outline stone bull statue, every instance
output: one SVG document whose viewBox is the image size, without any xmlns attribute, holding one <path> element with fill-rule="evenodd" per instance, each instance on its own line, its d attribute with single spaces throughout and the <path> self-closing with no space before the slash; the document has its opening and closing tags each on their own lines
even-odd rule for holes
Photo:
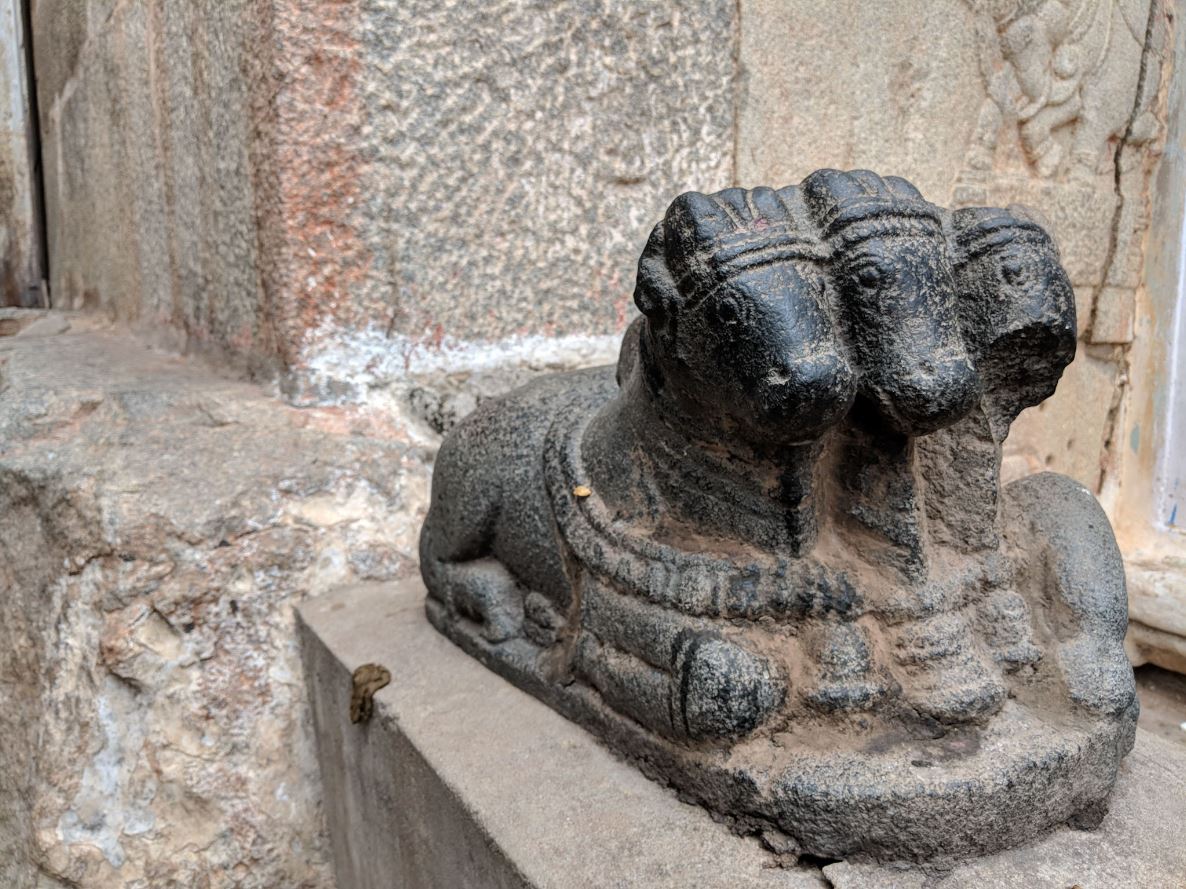
<svg viewBox="0 0 1186 889">
<path fill-rule="evenodd" d="M 440 450 L 420 549 L 429 618 L 440 631 L 482 662 L 595 732 L 650 773 L 781 848 L 817 856 L 916 860 L 974 855 L 1020 843 L 1060 823 L 1091 826 L 1102 817 L 1120 759 L 1132 747 L 1136 710 L 1132 673 L 1121 647 L 1127 617 L 1122 566 L 1109 524 L 1091 494 L 1067 478 L 1043 473 L 999 490 L 1000 445 L 1017 413 L 1051 395 L 1075 348 L 1074 303 L 1054 242 L 1023 210 L 942 211 L 900 178 L 822 170 L 795 187 L 682 194 L 655 228 L 640 258 L 635 298 L 642 315 L 626 332 L 617 366 L 553 375 L 485 404 L 450 433 Z"/>
</svg>

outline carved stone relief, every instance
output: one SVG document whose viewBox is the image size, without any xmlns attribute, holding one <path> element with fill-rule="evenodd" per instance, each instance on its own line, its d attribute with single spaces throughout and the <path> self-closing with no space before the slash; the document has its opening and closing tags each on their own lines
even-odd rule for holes
<svg viewBox="0 0 1186 889">
<path fill-rule="evenodd" d="M 1149 0 L 967 0 L 979 17 L 981 68 L 988 94 L 981 108 L 975 137 L 968 156 L 968 171 L 992 171 L 1000 134 L 1007 124 L 1016 128 L 1027 161 L 1039 177 L 1050 180 L 1065 172 L 1075 179 L 1089 181 L 1106 169 L 1113 141 L 1123 137 L 1131 145 L 1145 145 L 1157 135 L 1158 122 L 1149 109 L 1149 95 L 1140 96 L 1134 109 L 1149 21 Z"/>
<path fill-rule="evenodd" d="M 1148 182 L 1161 132 L 1157 105 L 1161 78 L 1164 11 L 1151 0 L 966 0 L 976 17 L 980 70 L 986 93 L 953 195 L 959 206 L 1015 202 L 1042 208 L 1060 239 L 1064 261 L 1077 295 L 1080 333 L 1087 347 L 1080 365 L 1069 374 L 1064 397 L 1052 401 L 1047 410 L 1022 421 L 1008 449 L 1007 475 L 1016 476 L 1055 465 L 1098 490 L 1108 474 L 1124 386 L 1127 350 L 1134 334 L 1136 290 L 1140 283 L 1143 234 L 1148 225 Z"/>
</svg>

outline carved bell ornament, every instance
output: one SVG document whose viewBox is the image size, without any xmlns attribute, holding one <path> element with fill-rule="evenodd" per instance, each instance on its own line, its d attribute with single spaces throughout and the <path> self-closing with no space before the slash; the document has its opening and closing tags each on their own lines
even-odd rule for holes
<svg viewBox="0 0 1186 889">
<path fill-rule="evenodd" d="M 438 456 L 420 551 L 431 622 L 469 654 L 593 732 L 645 770 L 747 831 L 809 856 L 923 860 L 982 854 L 1021 843 L 1062 823 L 1091 827 L 1102 818 L 1120 761 L 1133 745 L 1137 708 L 1132 671 L 1123 651 L 1127 606 L 1122 563 L 1108 520 L 1088 490 L 1049 472 L 999 487 L 1001 445 L 1018 413 L 1050 396 L 1075 351 L 1074 297 L 1051 236 L 1021 208 L 941 210 L 901 178 L 820 169 L 797 186 L 680 195 L 654 230 L 639 261 L 635 298 L 642 315 L 626 330 L 617 366 L 547 376 L 479 408 L 447 436 Z"/>
</svg>

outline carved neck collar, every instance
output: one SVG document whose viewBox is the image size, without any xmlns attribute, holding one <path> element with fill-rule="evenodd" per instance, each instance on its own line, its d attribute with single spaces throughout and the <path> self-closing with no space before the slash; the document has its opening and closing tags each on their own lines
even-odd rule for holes
<svg viewBox="0 0 1186 889">
<path fill-rule="evenodd" d="M 698 616 L 753 620 L 763 617 L 793 620 L 834 611 L 853 619 L 866 607 L 845 572 L 813 556 L 802 557 L 745 542 L 741 551 L 730 553 L 702 548 L 686 549 L 655 538 L 646 528 L 622 519 L 595 488 L 582 495 L 575 493 L 589 478 L 580 446 L 590 423 L 578 413 L 561 411 L 549 429 L 543 453 L 544 476 L 559 535 L 571 550 L 571 565 L 644 600 Z M 744 525 L 744 515 L 733 518 Z"/>
</svg>

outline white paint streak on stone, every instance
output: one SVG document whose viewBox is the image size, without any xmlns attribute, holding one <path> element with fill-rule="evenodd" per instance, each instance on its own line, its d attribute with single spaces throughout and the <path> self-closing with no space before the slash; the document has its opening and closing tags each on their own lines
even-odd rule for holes
<svg viewBox="0 0 1186 889">
<path fill-rule="evenodd" d="M 1167 530 L 1186 531 L 1186 487 L 1183 483 L 1186 478 L 1186 227 L 1183 227 L 1177 265 L 1177 298 L 1168 349 L 1168 379 L 1166 400 L 1165 439 L 1162 446 L 1157 475 L 1157 501 L 1156 522 Z M 1182 201 L 1182 210 L 1186 212 L 1186 201 Z"/>
<path fill-rule="evenodd" d="M 336 403 L 373 402 L 377 392 L 426 376 L 498 371 L 502 369 L 558 370 L 614 363 L 621 341 L 621 334 L 549 337 L 529 334 L 491 342 L 460 339 L 446 335 L 433 345 L 404 335 L 391 335 L 373 326 L 344 335 L 336 326 L 315 331 L 309 338 L 319 346 L 310 351 L 307 364 L 296 373 L 299 391 L 312 395 L 310 401 Z"/>
<path fill-rule="evenodd" d="M 83 773 L 79 790 L 70 807 L 60 818 L 57 830 L 64 844 L 86 844 L 98 848 L 112 867 L 121 868 L 126 858 L 120 841 L 123 834 L 135 835 L 149 832 L 156 821 L 147 807 L 155 793 L 155 785 L 149 784 L 145 799 L 127 799 L 128 793 L 134 785 L 131 779 L 144 738 L 144 723 L 130 712 L 135 709 L 131 691 L 113 678 L 106 678 L 95 702 L 97 714 L 96 724 L 102 734 L 103 744 Z"/>
</svg>

